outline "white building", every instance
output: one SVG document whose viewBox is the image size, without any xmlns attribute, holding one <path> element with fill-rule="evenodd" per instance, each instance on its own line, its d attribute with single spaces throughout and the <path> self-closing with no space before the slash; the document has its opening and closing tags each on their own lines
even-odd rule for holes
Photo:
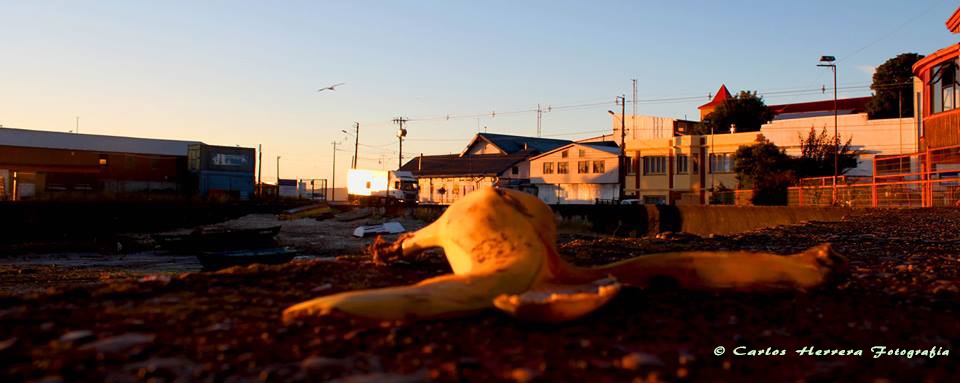
<svg viewBox="0 0 960 383">
<path fill-rule="evenodd" d="M 872 176 L 874 156 L 907 154 L 919 151 L 916 121 L 913 117 L 906 118 L 880 119 L 869 120 L 866 113 L 837 115 L 837 129 L 841 144 L 851 141 L 851 149 L 861 153 L 858 159 L 858 166 L 845 174 L 855 176 Z M 800 156 L 800 141 L 806 138 L 812 128 L 818 134 L 825 129 L 828 137 L 832 138 L 834 134 L 834 120 L 833 111 L 790 116 L 782 115 L 761 127 L 761 134 L 776 145 L 785 149 L 788 155 Z"/>
<path fill-rule="evenodd" d="M 636 140 L 669 138 L 686 133 L 698 122 L 666 117 L 653 116 L 645 115 L 626 115 L 624 140 Z M 601 136 L 601 140 L 607 140 L 620 142 L 621 118 L 621 114 L 613 114 L 611 119 L 612 127 L 612 135 Z"/>
<path fill-rule="evenodd" d="M 619 198 L 618 161 L 620 149 L 613 141 L 603 142 L 579 142 L 566 145 L 530 158 L 530 184 L 536 187 L 539 198 L 549 204 L 592 204 L 600 200 L 615 200 Z"/>
</svg>

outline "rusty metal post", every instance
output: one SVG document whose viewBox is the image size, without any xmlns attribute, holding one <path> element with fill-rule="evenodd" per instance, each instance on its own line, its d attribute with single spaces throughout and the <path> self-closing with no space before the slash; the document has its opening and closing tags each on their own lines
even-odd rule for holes
<svg viewBox="0 0 960 383">
<path fill-rule="evenodd" d="M 876 175 L 877 177 L 877 159 L 874 155 L 873 163 L 872 182 L 871 181 L 872 195 L 872 207 L 877 209 L 878 205 L 878 199 L 877 180 Z"/>
<path fill-rule="evenodd" d="M 798 186 L 798 206 L 803 206 L 803 189 L 802 180 Z"/>
</svg>

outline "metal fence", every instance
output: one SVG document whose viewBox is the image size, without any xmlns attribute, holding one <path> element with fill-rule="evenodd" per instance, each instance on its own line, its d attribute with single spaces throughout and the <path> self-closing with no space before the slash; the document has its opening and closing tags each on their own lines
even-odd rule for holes
<svg viewBox="0 0 960 383">
<path fill-rule="evenodd" d="M 874 161 L 874 175 L 870 177 L 839 177 L 834 185 L 833 177 L 810 178 L 801 180 L 799 185 L 788 189 L 788 204 L 792 206 L 835 206 L 892 208 L 956 206 L 960 208 L 960 146 L 955 146 L 930 150 L 924 152 L 892 156 L 877 156 Z"/>
</svg>

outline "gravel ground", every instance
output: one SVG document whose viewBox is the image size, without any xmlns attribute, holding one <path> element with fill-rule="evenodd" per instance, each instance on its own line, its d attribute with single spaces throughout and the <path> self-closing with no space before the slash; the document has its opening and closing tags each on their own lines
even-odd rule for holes
<svg viewBox="0 0 960 383">
<path fill-rule="evenodd" d="M 472 317 L 441 321 L 371 323 L 332 316 L 284 326 L 279 318 L 284 307 L 320 295 L 349 290 L 403 284 L 450 271 L 439 257 L 408 265 L 374 267 L 366 256 L 341 256 L 336 261 L 306 260 L 278 266 L 253 266 L 208 273 L 150 276 L 137 280 L 113 280 L 77 288 L 55 288 L 42 292 L 0 297 L 0 381 L 217 381 L 234 382 L 257 381 L 492 381 L 794 381 L 817 382 L 852 381 L 954 381 L 960 374 L 960 322 L 956 316 L 960 301 L 960 210 L 869 210 L 835 223 L 817 222 L 730 236 L 703 238 L 678 235 L 662 239 L 562 238 L 561 255 L 579 265 L 597 264 L 660 251 L 738 249 L 793 253 L 823 242 L 831 242 L 850 259 L 851 275 L 840 284 L 805 294 L 703 294 L 661 289 L 626 289 L 607 306 L 578 322 L 548 326 L 523 323 L 494 311 Z M 873 347 L 950 350 L 949 356 L 873 356 Z M 862 350 L 863 356 L 800 356 L 794 351 L 802 348 Z M 785 350 L 786 355 L 748 357 L 731 355 L 739 345 L 749 350 Z M 718 345 L 727 348 L 722 356 L 713 354 Z"/>
</svg>

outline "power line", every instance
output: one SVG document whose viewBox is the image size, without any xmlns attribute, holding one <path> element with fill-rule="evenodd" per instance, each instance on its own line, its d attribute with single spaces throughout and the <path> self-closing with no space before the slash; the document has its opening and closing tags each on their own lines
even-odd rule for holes
<svg viewBox="0 0 960 383">
<path fill-rule="evenodd" d="M 513 110 L 504 112 L 496 112 L 453 115 L 449 114 L 438 117 L 424 117 L 404 119 L 404 122 L 414 121 L 421 122 L 442 122 L 459 119 L 476 119 L 480 117 L 491 117 L 532 113 L 542 113 L 546 111 L 575 111 L 592 109 L 600 107 L 608 107 L 614 104 L 613 100 L 542 106 L 538 108 Z M 810 95 L 825 92 L 831 88 L 822 87 L 813 89 L 790 88 L 784 89 L 776 89 L 765 92 L 757 91 L 757 94 L 764 97 L 775 98 L 799 95 Z M 626 101 L 651 105 L 658 104 L 690 102 L 705 99 L 702 94 L 697 96 L 686 96 L 653 98 L 630 100 Z M 399 154 L 394 150 L 386 149 L 396 143 L 386 143 L 382 144 L 359 144 L 381 154 Z M 462 142 L 466 139 L 448 138 L 441 139 L 421 138 L 405 138 L 409 141 L 433 143 L 453 143 Z M 559 137 L 608 132 L 608 129 L 559 133 L 542 136 L 546 137 Z M 860 83 L 840 86 L 836 89 L 846 91 L 871 89 L 872 85 Z M 912 86 L 912 82 L 880 84 L 874 87 L 876 90 Z M 370 126 L 382 125 L 374 123 Z"/>
<path fill-rule="evenodd" d="M 908 25 L 914 22 L 940 4 L 946 2 L 933 0 L 928 7 L 903 23 L 894 28 L 887 33 L 872 41 L 851 53 L 837 60 L 838 63 L 846 60 L 852 57 L 895 34 Z"/>
<path fill-rule="evenodd" d="M 475 119 L 481 117 L 495 118 L 499 116 L 543 112 L 583 110 L 602 106 L 607 107 L 615 104 L 613 100 L 572 104 L 549 105 L 536 108 L 512 110 L 500 112 L 494 111 L 483 113 L 457 114 L 447 114 L 439 116 L 410 118 L 409 121 L 425 122 L 430 121 L 445 121 L 461 119 Z M 832 88 L 822 88 L 792 89 L 773 90 L 764 92 L 757 91 L 757 95 L 767 96 L 810 95 L 824 92 Z M 642 104 L 655 104 L 687 102 L 705 99 L 703 95 L 691 96 L 669 97 L 628 100 L 626 101 Z M 863 90 L 872 88 L 870 84 L 854 84 L 856 85 L 838 86 L 836 90 Z M 913 83 L 900 83 L 896 84 L 882 84 L 878 86 L 882 89 L 886 87 L 896 87 L 908 85 Z"/>
</svg>

